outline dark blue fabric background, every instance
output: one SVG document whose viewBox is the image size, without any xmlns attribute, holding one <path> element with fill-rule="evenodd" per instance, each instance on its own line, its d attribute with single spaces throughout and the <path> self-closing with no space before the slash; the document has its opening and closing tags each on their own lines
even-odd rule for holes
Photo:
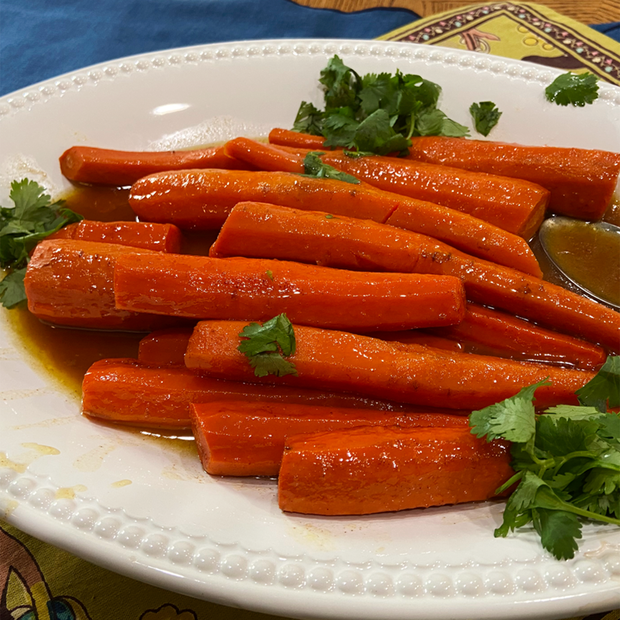
<svg viewBox="0 0 620 620">
<path fill-rule="evenodd" d="M 418 19 L 415 13 L 402 9 L 373 9 L 349 14 L 300 6 L 288 0 L 0 0 L 0 96 L 66 72 L 97 63 L 129 55 L 191 45 L 247 39 L 282 38 L 354 38 L 371 39 Z M 609 36 L 620 41 L 620 23 L 596 27 Z"/>
</svg>

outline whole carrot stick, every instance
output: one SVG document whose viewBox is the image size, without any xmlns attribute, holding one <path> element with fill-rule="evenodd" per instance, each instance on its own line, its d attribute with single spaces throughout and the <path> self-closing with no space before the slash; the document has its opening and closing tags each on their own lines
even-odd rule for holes
<svg viewBox="0 0 620 620">
<path fill-rule="evenodd" d="M 494 497 L 496 489 L 513 475 L 508 444 L 500 442 L 487 443 L 471 435 L 468 428 L 417 428 L 413 429 L 370 427 L 359 428 L 291 437 L 286 443 L 278 483 L 279 506 L 283 511 L 325 515 L 346 515 L 365 514 L 485 500 Z"/>
<path fill-rule="evenodd" d="M 286 439 L 292 435 L 339 430 L 361 426 L 398 426 L 402 428 L 430 427 L 435 428 L 454 427 L 469 428 L 468 417 L 433 413 L 398 413 L 346 407 L 285 403 L 280 402 L 218 401 L 191 405 L 192 427 L 203 466 L 209 474 L 233 476 L 278 476 Z"/>
<path fill-rule="evenodd" d="M 135 257 L 141 254 L 161 254 L 157 252 L 120 245 L 68 239 L 43 240 L 37 245 L 28 266 L 24 282 L 30 312 L 42 320 L 57 325 L 95 329 L 108 329 L 138 331 L 150 331 L 180 323 L 178 319 L 116 309 L 114 302 L 113 277 L 115 263 L 122 256 Z"/>
<path fill-rule="evenodd" d="M 66 226 L 56 233 L 48 237 L 48 239 L 68 238 L 94 242 L 113 243 L 137 248 L 174 253 L 179 253 L 181 248 L 181 232 L 176 226 L 169 224 L 124 221 L 116 222 L 104 222 L 84 220 L 77 223 Z"/>
<path fill-rule="evenodd" d="M 309 178 L 282 172 L 257 172 L 209 170 L 161 173 L 144 178 L 132 186 L 129 201 L 134 212 L 143 220 L 172 223 L 183 229 L 190 228 L 205 230 L 219 228 L 235 205 L 243 201 L 259 201 L 306 210 L 321 210 L 333 215 L 342 215 L 384 223 L 398 213 L 397 225 L 444 241 L 471 254 L 539 276 L 541 271 L 537 261 L 525 240 L 471 216 L 447 208 L 381 191 L 365 184 L 355 185 L 336 180 Z"/>
<path fill-rule="evenodd" d="M 550 193 L 541 186 L 523 180 L 469 171 L 457 168 L 398 158 L 373 156 L 353 157 L 344 154 L 342 150 L 324 152 L 321 158 L 323 162 L 383 190 L 442 205 L 468 214 L 527 239 L 533 236 L 542 222 Z M 224 148 L 227 153 L 262 170 L 280 170 L 290 172 L 304 172 L 303 160 L 307 150 L 287 151 L 272 145 L 261 143 L 245 138 L 237 138 L 228 142 Z"/>
<path fill-rule="evenodd" d="M 325 140 L 323 136 L 317 136 L 293 131 L 280 128 L 273 128 L 269 134 L 268 139 L 271 144 L 314 150 L 324 149 L 324 144 Z"/>
<path fill-rule="evenodd" d="M 547 188 L 550 192 L 549 210 L 569 216 L 587 220 L 597 220 L 602 217 L 610 203 L 617 184 L 620 171 L 620 154 L 600 150 L 539 146 L 529 146 L 455 138 L 429 136 L 413 138 L 409 157 L 420 161 L 457 167 L 470 170 L 526 179 Z"/>
<path fill-rule="evenodd" d="M 108 359 L 95 362 L 89 369 L 83 380 L 82 412 L 87 416 L 121 424 L 172 430 L 185 430 L 191 428 L 190 404 L 229 400 L 253 402 L 279 402 L 293 404 L 318 405 L 411 413 L 420 411 L 418 407 L 350 395 L 317 390 L 219 380 L 198 376 L 184 367 L 172 366 L 158 368 L 144 364 L 133 359 Z M 440 415 L 446 412 L 432 409 L 427 415 Z"/>
<path fill-rule="evenodd" d="M 242 163 L 226 155 L 222 147 L 212 147 L 204 149 L 188 151 L 146 152 L 121 151 L 82 146 L 74 146 L 65 151 L 59 159 L 62 175 L 74 182 L 123 186 L 130 185 L 142 177 L 161 171 L 200 168 L 245 169 Z"/>
<path fill-rule="evenodd" d="M 151 253 L 143 256 L 131 256 L 128 261 L 120 257 L 116 260 L 114 285 L 116 305 L 118 309 L 200 319 L 208 318 L 265 320 L 282 313 L 302 324 L 357 330 L 399 329 L 453 324 L 459 322 L 464 314 L 465 298 L 463 287 L 458 278 L 408 274 L 384 274 L 351 272 L 289 262 L 239 258 L 228 259 Z"/>
<path fill-rule="evenodd" d="M 467 352 L 487 354 L 514 359 L 561 364 L 586 370 L 597 370 L 605 363 L 606 355 L 602 348 L 571 336 L 548 330 L 514 316 L 475 304 L 468 304 L 465 317 L 459 325 L 442 328 L 434 328 L 433 333 L 438 336 L 450 338 L 462 344 Z"/>
<path fill-rule="evenodd" d="M 138 355 L 138 361 L 144 364 L 154 366 L 179 365 L 184 365 L 184 356 L 193 328 L 172 328 L 168 329 L 154 331 L 140 340 Z"/>
<path fill-rule="evenodd" d="M 411 344 L 400 345 L 369 337 L 343 332 L 296 325 L 295 330 L 297 348 L 294 354 L 286 358 L 295 365 L 297 374 L 278 377 L 271 375 L 259 379 L 276 384 L 326 389 L 425 406 L 474 409 L 482 408 L 514 395 L 525 385 L 529 385 L 549 377 L 553 384 L 537 391 L 537 405 L 542 408 L 562 403 L 577 404 L 575 392 L 595 375 L 589 372 L 544 365 L 462 353 L 442 352 Z M 238 336 L 247 323 L 232 321 L 201 321 L 194 329 L 185 357 L 185 366 L 199 373 L 216 378 L 245 381 L 253 380 L 254 371 L 245 355 L 237 349 L 242 339 Z"/>
<path fill-rule="evenodd" d="M 275 258 L 312 263 L 347 269 L 448 274 L 462 278 L 468 300 L 508 311 L 569 335 L 578 336 L 613 351 L 620 351 L 620 313 L 558 286 L 513 270 L 462 253 L 436 240 L 397 228 L 341 216 L 328 218 L 325 213 L 299 211 L 271 205 L 244 203 L 233 210 L 211 250 L 214 256 L 240 255 Z"/>
</svg>

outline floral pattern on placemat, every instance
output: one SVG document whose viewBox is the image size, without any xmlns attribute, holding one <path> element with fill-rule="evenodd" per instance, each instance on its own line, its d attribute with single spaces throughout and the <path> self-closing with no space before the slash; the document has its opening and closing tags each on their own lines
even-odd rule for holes
<svg viewBox="0 0 620 620">
<path fill-rule="evenodd" d="M 502 2 L 477 5 L 458 11 L 447 12 L 421 20 L 381 37 L 381 39 L 446 46 L 511 57 L 565 70 L 587 70 L 612 83 L 620 85 L 620 47 L 617 53 L 613 48 L 618 44 L 587 27 L 536 4 Z M 500 45 L 510 45 L 510 53 L 506 54 L 506 49 L 499 50 Z M 610 42 L 607 47 L 601 41 Z M 514 37 L 515 30 L 520 36 Z"/>
</svg>

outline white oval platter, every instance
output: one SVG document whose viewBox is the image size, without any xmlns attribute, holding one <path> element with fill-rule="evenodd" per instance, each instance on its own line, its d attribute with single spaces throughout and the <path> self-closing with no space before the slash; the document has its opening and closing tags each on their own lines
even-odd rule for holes
<svg viewBox="0 0 620 620">
<path fill-rule="evenodd" d="M 0 516 L 25 531 L 112 570 L 189 595 L 239 607 L 300 618 L 398 619 L 413 618 L 560 618 L 620 607 L 620 528 L 587 526 L 577 558 L 560 563 L 543 552 L 534 533 L 525 531 L 506 539 L 494 539 L 493 530 L 501 521 L 502 503 L 431 509 L 356 518 L 325 518 L 288 515 L 279 512 L 274 481 L 211 478 L 203 472 L 195 453 L 135 433 L 91 423 L 80 416 L 79 403 L 61 389 L 18 344 L 4 314 L 0 332 Z M 467 108 L 475 101 L 493 100 L 504 113 L 491 137 L 496 140 L 620 150 L 620 89 L 602 83 L 599 100 L 584 108 L 561 108 L 545 101 L 542 90 L 558 73 L 532 64 L 434 47 L 366 41 L 291 40 L 227 43 L 136 56 L 88 68 L 28 88 L 0 99 L 0 196 L 5 206 L 9 180 L 20 175 L 36 178 L 58 193 L 69 187 L 58 170 L 58 156 L 73 143 L 131 150 L 184 147 L 241 135 L 256 136 L 275 126 L 291 127 L 300 100 L 322 101 L 317 79 L 328 58 L 337 53 L 360 73 L 400 70 L 423 75 L 444 87 L 440 107 L 455 120 L 471 126 Z"/>
</svg>

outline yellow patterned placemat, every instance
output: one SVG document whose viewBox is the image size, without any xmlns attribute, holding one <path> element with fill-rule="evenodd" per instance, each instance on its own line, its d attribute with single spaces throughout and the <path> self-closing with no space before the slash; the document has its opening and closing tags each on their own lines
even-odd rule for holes
<svg viewBox="0 0 620 620">
<path fill-rule="evenodd" d="M 504 57 L 533 62 L 567 71 L 590 71 L 602 79 L 620 86 L 620 43 L 580 23 L 539 4 L 527 3 L 501 2 L 496 3 L 472 5 L 422 19 L 384 35 L 378 39 L 436 45 L 458 49 L 476 51 Z"/>
</svg>

